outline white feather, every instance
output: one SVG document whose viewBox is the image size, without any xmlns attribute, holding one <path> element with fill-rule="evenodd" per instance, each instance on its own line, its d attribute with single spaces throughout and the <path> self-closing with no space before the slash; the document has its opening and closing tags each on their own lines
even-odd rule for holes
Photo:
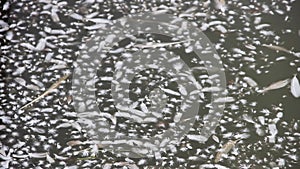
<svg viewBox="0 0 300 169">
<path fill-rule="evenodd" d="M 26 86 L 26 81 L 22 78 L 16 77 L 14 80 L 18 83 L 23 86 Z"/>
<path fill-rule="evenodd" d="M 256 87 L 258 85 L 252 78 L 248 77 L 244 77 L 243 80 L 247 82 L 247 84 L 248 84 L 252 87 Z"/>
<path fill-rule="evenodd" d="M 208 139 L 204 136 L 200 135 L 196 135 L 190 134 L 191 135 L 187 135 L 187 139 L 188 138 L 191 140 L 202 142 L 206 141 Z"/>
<path fill-rule="evenodd" d="M 142 112 L 147 113 L 149 112 L 147 107 L 146 104 L 142 103 L 141 103 L 140 107 L 141 107 Z"/>
<path fill-rule="evenodd" d="M 47 152 L 46 156 L 46 160 L 50 163 L 54 163 L 55 161 Z"/>
<path fill-rule="evenodd" d="M 300 96 L 300 86 L 299 81 L 295 75 L 292 79 L 291 84 L 291 92 L 294 97 L 299 98 Z"/>
<path fill-rule="evenodd" d="M 29 153 L 28 155 L 32 158 L 45 158 L 47 153 Z"/>
<path fill-rule="evenodd" d="M 41 51 L 45 48 L 46 44 L 46 39 L 42 38 L 41 38 L 38 43 L 35 49 L 37 51 Z"/>
<path fill-rule="evenodd" d="M 177 96 L 180 96 L 180 93 L 177 92 L 169 89 L 163 88 L 161 88 L 161 90 L 169 94 Z"/>
</svg>

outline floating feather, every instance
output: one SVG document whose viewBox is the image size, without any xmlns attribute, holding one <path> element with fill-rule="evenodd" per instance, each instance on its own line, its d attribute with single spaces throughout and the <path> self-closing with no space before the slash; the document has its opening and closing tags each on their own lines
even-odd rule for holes
<svg viewBox="0 0 300 169">
<path fill-rule="evenodd" d="M 170 89 L 164 88 L 162 88 L 160 89 L 166 93 L 177 96 L 180 96 L 180 93 L 176 91 Z"/>
<path fill-rule="evenodd" d="M 188 137 L 187 138 L 194 141 L 202 142 L 206 141 L 207 138 L 205 136 L 199 135 L 190 134 L 186 136 Z"/>
<path fill-rule="evenodd" d="M 299 54 L 298 54 L 283 47 L 275 45 L 271 45 L 263 44 L 262 46 L 266 47 L 273 50 L 280 51 L 287 53 L 292 54 L 297 57 L 299 57 Z"/>
<path fill-rule="evenodd" d="M 40 51 L 44 50 L 46 46 L 46 41 L 47 43 L 46 39 L 42 38 L 41 38 L 36 46 L 36 47 L 32 45 L 29 43 L 21 43 L 20 45 L 29 49 L 33 51 Z"/>
<path fill-rule="evenodd" d="M 215 4 L 215 8 L 221 10 L 223 12 L 225 12 L 227 9 L 226 1 L 224 0 L 214 0 Z"/>
<path fill-rule="evenodd" d="M 19 84 L 23 86 L 26 86 L 26 81 L 22 78 L 18 77 L 17 76 L 14 80 Z"/>
<path fill-rule="evenodd" d="M 47 154 L 46 152 L 42 153 L 29 153 L 28 155 L 32 158 L 45 158 Z"/>
<path fill-rule="evenodd" d="M 292 52 L 283 47 L 275 45 L 271 45 L 263 44 L 262 46 L 266 47 L 273 50 L 280 51 L 288 53 L 290 53 Z"/>
<path fill-rule="evenodd" d="M 101 18 L 88 18 L 84 20 L 89 21 L 100 24 L 112 24 L 112 21 L 107 19 Z"/>
<path fill-rule="evenodd" d="M 222 91 L 222 88 L 220 87 L 213 86 L 211 87 L 203 87 L 205 88 L 201 89 L 201 92 L 217 92 Z"/>
<path fill-rule="evenodd" d="M 283 80 L 273 83 L 267 87 L 266 87 L 262 90 L 258 92 L 260 93 L 264 93 L 268 91 L 282 88 L 288 85 L 290 81 L 290 79 L 287 79 Z"/>
<path fill-rule="evenodd" d="M 215 135 L 213 135 L 212 138 L 215 142 L 219 143 L 220 142 L 219 138 Z"/>
<path fill-rule="evenodd" d="M 59 22 L 60 20 L 60 19 L 57 13 L 58 11 L 57 7 L 53 7 L 51 10 L 51 17 L 54 22 Z"/>
<path fill-rule="evenodd" d="M 145 44 L 139 44 L 135 45 L 135 47 L 142 48 L 154 48 L 165 47 L 173 45 L 180 44 L 186 42 L 192 41 L 191 39 L 187 39 L 189 40 L 185 40 L 176 42 L 160 43 L 157 43 L 149 42 Z"/>
<path fill-rule="evenodd" d="M 300 86 L 299 81 L 296 76 L 296 75 L 292 78 L 291 83 L 291 92 L 294 97 L 299 98 L 300 96 Z"/>
<path fill-rule="evenodd" d="M 46 160 L 50 163 L 54 163 L 55 161 L 47 152 L 46 154 Z"/>
<path fill-rule="evenodd" d="M 41 51 L 45 48 L 46 44 L 46 39 L 42 38 L 41 38 L 38 43 L 36 47 L 37 52 L 38 51 Z"/>
<path fill-rule="evenodd" d="M 223 154 L 227 154 L 235 145 L 239 140 L 234 140 L 236 141 L 230 140 L 223 146 L 222 147 L 216 155 L 215 160 L 214 162 L 217 163 L 220 161 Z"/>
<path fill-rule="evenodd" d="M 214 100 L 215 103 L 223 103 L 234 102 L 235 100 L 235 98 L 231 97 L 220 97 Z"/>
<path fill-rule="evenodd" d="M 68 15 L 74 19 L 79 20 L 83 20 L 83 16 L 79 14 L 75 13 L 71 13 L 73 14 Z"/>
<path fill-rule="evenodd" d="M 252 78 L 248 77 L 244 77 L 243 80 L 247 82 L 246 83 L 250 85 L 252 87 L 256 87 L 257 85 L 257 84 Z"/>
</svg>

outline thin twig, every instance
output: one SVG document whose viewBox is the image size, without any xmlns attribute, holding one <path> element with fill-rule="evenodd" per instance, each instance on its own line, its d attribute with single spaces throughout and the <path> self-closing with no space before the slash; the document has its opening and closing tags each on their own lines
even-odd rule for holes
<svg viewBox="0 0 300 169">
<path fill-rule="evenodd" d="M 299 57 L 299 54 L 296 53 L 283 47 L 275 45 L 271 45 L 263 44 L 262 46 L 266 47 L 273 50 L 280 51 L 290 54 L 295 55 L 293 56 Z"/>
<path fill-rule="evenodd" d="M 58 81 L 51 85 L 51 87 L 42 94 L 35 99 L 33 100 L 29 103 L 21 107 L 20 110 L 22 110 L 35 103 L 36 102 L 37 102 L 46 96 L 59 86 L 62 82 L 68 78 L 70 74 L 67 74 L 65 75 L 58 80 Z"/>
</svg>

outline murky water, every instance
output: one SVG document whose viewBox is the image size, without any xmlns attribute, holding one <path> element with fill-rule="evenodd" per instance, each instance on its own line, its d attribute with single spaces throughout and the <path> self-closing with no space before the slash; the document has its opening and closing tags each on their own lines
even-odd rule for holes
<svg viewBox="0 0 300 169">
<path fill-rule="evenodd" d="M 300 98 L 296 98 L 300 89 L 290 81 L 300 80 L 300 28 L 298 20 L 299 12 L 299 2 L 287 1 L 196 1 L 172 2 L 119 2 L 92 0 L 67 2 L 51 0 L 3 2 L 0 25 L 1 36 L 0 129 L 0 153 L 1 165 L 5 168 L 190 168 L 296 168 L 299 161 L 299 145 L 300 141 L 299 122 Z M 154 34 L 142 34 L 129 36 L 123 39 L 107 53 L 94 60 L 87 62 L 91 42 L 97 41 L 97 31 L 112 31 L 111 35 L 118 35 L 113 30 L 113 21 L 128 15 L 150 11 L 176 16 L 195 24 L 211 41 L 220 57 L 225 71 L 227 98 L 221 120 L 208 139 L 204 141 L 200 134 L 205 123 L 204 117 L 211 111 L 211 97 L 215 91 L 199 93 L 199 97 L 185 99 L 184 94 L 192 92 L 192 88 L 173 79 L 177 69 L 183 82 L 190 81 L 199 83 L 203 90 L 220 90 L 216 88 L 210 88 L 220 69 L 201 69 L 206 66 L 190 51 L 189 42 L 177 42 L 183 39 Z M 122 102 L 127 91 L 118 89 L 118 83 L 109 77 L 117 79 L 136 69 L 126 67 L 125 61 L 132 57 L 138 68 L 144 59 L 134 59 L 135 52 L 142 49 L 148 54 L 157 49 L 166 59 L 169 51 L 183 61 L 173 64 L 173 70 L 155 68 L 155 64 L 159 65 L 159 58 L 150 60 L 155 63 L 153 67 L 134 73 L 131 81 L 127 83 L 128 77 L 121 80 L 129 86 L 128 98 L 133 102 L 130 110 L 125 109 Z M 165 137 L 164 133 L 170 129 L 187 125 L 191 119 L 178 117 L 176 113 L 196 103 L 200 103 L 193 122 L 181 141 L 174 143 L 167 142 L 174 137 Z M 47 95 L 31 105 L 21 110 L 20 108 L 44 93 L 48 88 L 66 74 L 73 74 L 81 64 L 86 68 L 97 68 L 95 75 L 81 76 L 78 82 L 71 75 Z M 133 138 L 130 149 L 123 148 L 113 149 L 109 138 L 103 136 L 104 142 L 94 142 L 103 138 L 96 133 L 104 131 L 108 133 L 115 131 L 122 133 L 116 140 L 126 136 Z M 96 88 L 90 88 L 96 98 L 81 100 L 73 89 L 76 83 L 85 82 L 84 89 L 89 90 L 89 80 L 93 79 Z M 147 141 L 140 143 L 139 139 L 147 139 L 155 136 L 161 136 L 158 151 L 148 151 L 141 149 Z M 93 102 L 104 115 L 90 115 Z M 223 147 L 230 140 L 237 141 L 233 147 Z M 153 48 L 153 46 L 171 42 L 176 44 Z M 192 69 L 191 75 L 183 71 L 185 65 Z M 220 159 L 216 160 L 217 153 L 224 150 Z M 135 116 L 124 113 L 134 110 Z M 115 126 L 108 129 L 100 126 Z M 93 117 L 91 121 L 83 116 Z M 109 42 L 108 37 L 99 37 L 104 39 Z M 124 144 L 131 142 L 125 139 Z M 196 80 L 190 80 L 192 75 Z M 279 82 L 285 79 L 287 83 Z"/>
</svg>

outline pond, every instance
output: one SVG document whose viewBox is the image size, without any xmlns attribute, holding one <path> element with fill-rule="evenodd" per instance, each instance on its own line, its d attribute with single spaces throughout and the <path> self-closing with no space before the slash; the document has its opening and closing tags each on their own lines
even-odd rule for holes
<svg viewBox="0 0 300 169">
<path fill-rule="evenodd" d="M 157 1 L 78 0 L 70 1 L 48 0 L 14 0 L 1 2 L 0 39 L 1 46 L 0 111 L 0 160 L 2 168 L 199 168 L 297 168 L 299 163 L 300 133 L 300 84 L 300 26 L 298 21 L 300 3 L 294 0 L 268 0 L 260 2 L 255 0 Z"/>
</svg>

